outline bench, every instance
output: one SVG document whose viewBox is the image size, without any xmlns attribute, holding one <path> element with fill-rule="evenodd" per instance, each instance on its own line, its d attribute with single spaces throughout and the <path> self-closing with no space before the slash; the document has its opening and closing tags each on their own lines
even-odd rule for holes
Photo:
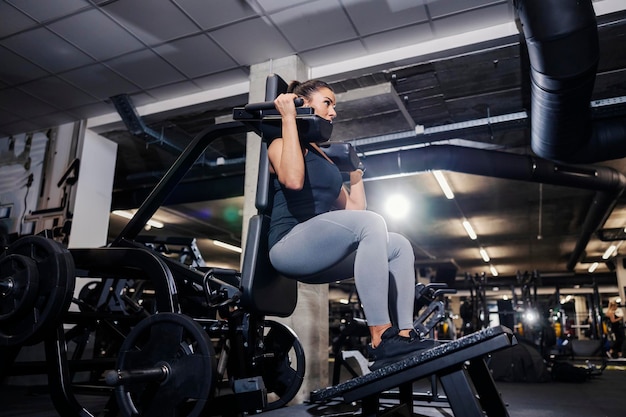
<svg viewBox="0 0 626 417">
<path fill-rule="evenodd" d="M 313 403 L 322 403 L 339 398 L 346 403 L 361 401 L 362 416 L 381 416 L 380 398 L 382 393 L 394 388 L 399 388 L 400 393 L 399 397 L 400 403 L 397 407 L 412 410 L 413 399 L 412 382 L 435 375 L 440 381 L 454 415 L 458 417 L 475 417 L 487 415 L 493 417 L 509 416 L 485 361 L 485 357 L 491 353 L 508 347 L 517 343 L 510 329 L 501 326 L 483 329 L 474 333 L 420 352 L 368 374 L 328 387 L 311 392 L 309 400 Z"/>
</svg>

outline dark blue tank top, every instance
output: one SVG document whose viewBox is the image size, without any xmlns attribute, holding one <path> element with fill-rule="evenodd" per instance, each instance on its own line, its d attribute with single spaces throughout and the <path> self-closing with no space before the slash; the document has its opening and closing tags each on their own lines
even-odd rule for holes
<svg viewBox="0 0 626 417">
<path fill-rule="evenodd" d="M 297 191 L 285 189 L 279 181 L 275 174 L 271 175 L 271 185 L 270 190 L 273 200 L 268 244 L 270 248 L 292 229 L 296 225 L 309 219 L 316 215 L 330 211 L 338 197 L 342 186 L 342 177 L 336 165 L 331 163 L 315 149 L 307 145 L 308 151 L 305 156 L 305 176 L 303 188 Z"/>
</svg>

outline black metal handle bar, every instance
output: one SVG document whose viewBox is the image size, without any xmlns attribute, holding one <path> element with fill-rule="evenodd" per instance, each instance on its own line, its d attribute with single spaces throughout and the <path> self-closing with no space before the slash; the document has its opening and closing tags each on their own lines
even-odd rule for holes
<svg viewBox="0 0 626 417">
<path fill-rule="evenodd" d="M 273 101 L 265 101 L 267 102 L 250 103 L 244 106 L 245 111 L 250 112 L 275 109 L 275 105 Z M 301 98 L 294 99 L 294 103 L 296 107 L 300 107 L 304 104 L 304 100 Z"/>
</svg>

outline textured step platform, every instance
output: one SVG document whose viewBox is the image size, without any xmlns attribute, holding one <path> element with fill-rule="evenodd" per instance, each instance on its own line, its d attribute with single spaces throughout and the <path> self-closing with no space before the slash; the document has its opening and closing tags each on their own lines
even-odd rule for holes
<svg viewBox="0 0 626 417">
<path fill-rule="evenodd" d="M 511 331 L 507 327 L 500 326 L 485 329 L 421 352 L 363 376 L 357 377 L 336 385 L 311 392 L 309 401 L 316 403 L 338 398 L 347 403 L 362 400 L 363 415 L 372 416 L 378 415 L 379 403 L 378 399 L 381 393 L 396 387 L 400 389 L 400 406 L 412 407 L 412 382 L 433 375 L 437 376 L 447 397 L 454 415 L 458 417 L 489 416 L 509 416 L 485 361 L 485 357 L 490 353 L 506 348 L 517 343 Z"/>
</svg>

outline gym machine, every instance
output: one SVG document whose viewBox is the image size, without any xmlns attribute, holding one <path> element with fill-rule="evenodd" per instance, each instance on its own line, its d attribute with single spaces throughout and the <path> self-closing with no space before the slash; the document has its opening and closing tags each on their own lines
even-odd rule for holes
<svg viewBox="0 0 626 417">
<path fill-rule="evenodd" d="M 69 250 L 43 236 L 25 236 L 9 246 L 0 257 L 0 308 L 0 347 L 8 352 L 0 366 L 0 375 L 11 374 L 11 362 L 22 345 L 44 342 L 47 371 L 52 400 L 60 416 L 94 416 L 78 402 L 73 379 L 77 372 L 89 371 L 97 388 L 110 396 L 102 416 L 142 416 L 165 415 L 188 416 L 238 415 L 278 409 L 293 399 L 303 382 L 305 358 L 301 344 L 293 330 L 265 316 L 287 317 L 293 313 L 297 299 L 297 280 L 278 274 L 269 263 L 266 235 L 269 224 L 269 166 L 266 143 L 262 140 L 256 200 L 257 214 L 251 217 L 241 271 L 212 268 L 206 271 L 165 257 L 136 239 L 141 230 L 200 155 L 216 138 L 253 131 L 270 138 L 280 127 L 280 118 L 271 100 L 286 89 L 286 83 L 277 76 L 267 77 L 266 101 L 233 109 L 234 122 L 212 125 L 197 135 L 166 173 L 116 239 L 106 248 Z M 422 352 L 403 361 L 311 394 L 311 401 L 322 403 L 341 396 L 345 401 L 362 400 L 363 415 L 379 415 L 379 395 L 392 387 L 400 387 L 401 406 L 408 406 L 413 396 L 406 389 L 416 379 L 436 375 L 442 382 L 456 416 L 477 416 L 480 409 L 493 416 L 508 415 L 482 358 L 490 352 L 510 346 L 515 341 L 508 328 L 490 328 Z M 333 125 L 313 114 L 310 108 L 297 107 L 297 123 L 301 138 L 308 141 L 327 142 Z M 352 166 L 359 161 L 350 145 L 337 143 L 327 153 Z M 83 359 L 85 336 L 99 332 L 105 334 L 91 359 Z M 92 279 L 76 300 L 72 298 L 77 276 Z M 351 255 L 324 273 L 333 275 L 353 261 Z M 69 340 L 77 344 L 71 357 L 67 357 Z M 67 311 L 72 300 L 78 305 L 79 312 Z M 65 332 L 67 323 L 76 325 Z"/>
</svg>

